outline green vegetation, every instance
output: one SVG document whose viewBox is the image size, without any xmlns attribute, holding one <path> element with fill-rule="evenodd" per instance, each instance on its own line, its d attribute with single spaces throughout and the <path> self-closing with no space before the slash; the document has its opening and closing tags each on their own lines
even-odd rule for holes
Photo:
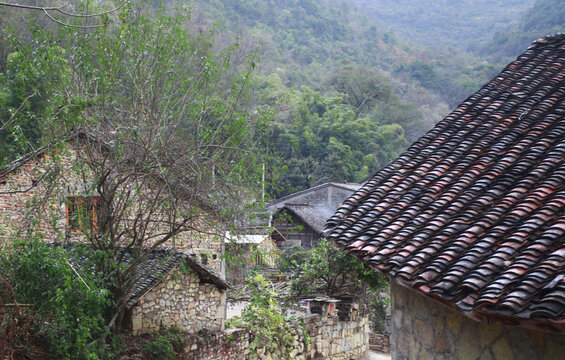
<svg viewBox="0 0 565 360">
<path fill-rule="evenodd" d="M 6 303 L 18 303 L 31 305 L 26 316 L 19 314 L 13 319 L 29 331 L 17 334 L 6 331 L 12 324 L 0 322 L 0 346 L 24 356 L 29 356 L 39 350 L 32 345 L 38 343 L 38 338 L 45 337 L 49 351 L 53 358 L 62 359 L 108 359 L 110 349 L 105 342 L 99 341 L 107 321 L 104 317 L 112 306 L 110 289 L 112 285 L 99 273 L 93 273 L 90 269 L 101 255 L 91 251 L 87 247 L 77 246 L 67 250 L 63 248 L 41 243 L 36 239 L 19 240 L 11 249 L 5 249 L 0 258 L 0 285 L 4 285 L 1 289 L 0 298 Z"/>
<path fill-rule="evenodd" d="M 96 227 L 88 225 L 83 237 L 100 257 L 88 271 L 105 280 L 106 290 L 91 294 L 78 291 L 68 275 L 60 274 L 62 283 L 30 283 L 30 288 L 19 286 L 22 278 L 14 277 L 13 296 L 36 305 L 48 306 L 46 328 L 41 328 L 51 345 L 49 354 L 57 358 L 100 358 L 97 347 L 104 347 L 123 330 L 127 301 L 136 284 L 138 267 L 153 249 L 190 230 L 193 237 L 214 227 L 217 222 L 232 223 L 260 186 L 265 118 L 242 106 L 250 100 L 248 92 L 252 72 L 259 65 L 256 51 L 243 54 L 238 43 L 217 45 L 215 28 L 204 31 L 189 27 L 190 14 L 183 10 L 154 9 L 131 4 L 108 18 L 108 27 L 89 31 L 70 27 L 44 28 L 32 23 L 30 38 L 10 36 L 11 50 L 4 61 L 2 91 L 7 108 L 2 108 L 0 128 L 9 134 L 0 138 L 1 164 L 47 143 L 55 152 L 68 142 L 60 141 L 64 136 L 77 135 L 68 141 L 77 141 L 77 160 L 64 165 L 72 167 L 62 174 L 61 156 L 53 156 L 53 165 L 42 179 L 45 189 L 67 185 L 68 176 L 74 176 L 73 196 L 97 196 Z M 65 199 L 48 191 L 39 191 L 29 203 L 30 227 L 21 235 L 36 234 L 35 221 L 50 206 L 61 208 Z M 26 263 L 27 276 L 45 273 L 36 257 Z M 33 302 L 31 288 L 44 292 L 40 302 Z M 73 291 L 84 299 L 88 304 L 72 297 Z M 18 271 L 19 263 L 5 266 Z M 60 263 L 47 264 L 57 270 Z M 241 185 L 241 179 L 249 180 L 246 186 Z"/>
<path fill-rule="evenodd" d="M 310 251 L 301 246 L 297 245 L 293 245 L 293 246 L 286 248 L 282 251 L 278 260 L 278 267 L 281 271 L 288 272 L 296 272 L 302 265 L 309 255 Z"/>
<path fill-rule="evenodd" d="M 0 169 L 12 160 L 79 129 L 96 137 L 107 151 L 103 155 L 88 148 L 73 171 L 86 179 L 81 191 L 103 198 L 96 231 L 86 234 L 95 251 L 80 250 L 94 260 L 91 272 L 73 271 L 68 250 L 40 245 L 28 238 L 3 255 L 0 275 L 3 303 L 14 300 L 32 305 L 27 313 L 10 313 L 0 319 L 0 347 L 37 343 L 39 335 L 47 341 L 50 354 L 58 358 L 108 358 L 109 344 L 119 332 L 127 298 L 148 245 L 159 246 L 183 232 L 198 232 L 200 225 L 232 220 L 264 184 L 259 178 L 265 163 L 271 198 L 328 181 L 359 181 L 399 155 L 405 147 L 497 72 L 503 59 L 524 49 L 531 40 L 554 31 L 563 31 L 565 5 L 559 0 L 539 0 L 527 11 L 533 0 L 473 1 L 474 9 L 466 7 L 471 1 L 412 1 L 266 0 L 168 1 L 159 7 L 130 5 L 103 18 L 108 27 L 92 30 L 60 27 L 39 14 L 26 15 L 17 9 L 0 8 L 0 57 Z M 383 288 L 384 280 L 355 259 L 325 243 L 310 253 L 284 253 L 286 267 L 295 272 L 293 287 L 297 296 L 320 290 L 330 295 L 344 289 Z M 287 357 L 292 332 L 264 280 L 257 276 L 251 279 L 252 303 L 239 320 L 255 333 L 254 348 L 265 346 Z M 175 333 L 165 330 L 145 349 L 148 357 L 171 358 L 176 348 Z M 432 38 L 433 49 L 416 46 L 384 26 L 401 26 L 412 40 Z M 112 264 L 119 246 L 134 248 L 135 258 L 131 264 Z M 155 221 L 167 229 L 156 242 L 147 242 Z M 90 1 L 79 1 L 76 8 L 95 8 Z M 15 322 L 23 319 L 27 327 L 16 331 Z M 482 60 L 461 50 L 470 49 L 480 54 Z M 483 61 L 496 48 L 490 63 Z M 491 43 L 483 43 L 499 29 Z"/>
<path fill-rule="evenodd" d="M 372 328 L 376 331 L 383 331 L 385 324 L 385 309 L 389 302 L 387 295 L 382 296 L 388 292 L 388 282 L 384 275 L 371 269 L 356 258 L 339 249 L 326 240 L 322 240 L 317 247 L 312 249 L 304 259 L 296 249 L 289 252 L 285 257 L 290 260 L 292 265 L 291 269 L 292 277 L 290 299 L 295 300 L 307 297 L 323 295 L 330 297 L 353 295 L 359 299 L 361 314 L 370 318 Z M 298 261 L 294 260 L 295 255 L 299 255 Z"/>
<path fill-rule="evenodd" d="M 437 3 L 385 2 L 387 7 L 364 1 L 257 1 L 221 0 L 211 2 L 193 1 L 165 1 L 167 7 L 191 8 L 190 15 L 184 12 L 184 26 L 202 34 L 201 40 L 214 34 L 214 40 L 203 40 L 211 46 L 228 49 L 234 36 L 238 36 L 237 47 L 228 53 L 232 61 L 240 62 L 260 44 L 261 63 L 253 61 L 260 75 L 249 83 L 254 91 L 247 99 L 247 114 L 272 117 L 275 122 L 263 140 L 269 159 L 267 165 L 271 196 L 279 196 L 326 181 L 358 181 L 386 164 L 467 96 L 498 72 L 499 66 L 481 63 L 477 59 L 460 51 L 446 48 L 447 38 L 462 37 L 458 42 L 467 44 L 477 31 L 485 35 L 526 11 L 532 0 L 517 0 L 511 3 L 479 1 L 473 9 L 468 2 Z M 44 143 L 45 127 L 36 124 L 54 123 L 76 108 L 99 100 L 91 98 L 70 98 L 75 107 L 63 104 L 56 110 L 49 101 L 52 81 L 34 80 L 31 68 L 40 66 L 23 57 L 23 63 L 12 60 L 30 40 L 19 24 L 13 24 L 22 41 L 9 36 L 2 40 L 11 49 L 0 62 L 1 75 L 6 79 L 0 93 L 0 102 L 5 105 L 0 115 L 3 126 L 0 153 L 4 163 L 38 144 Z M 438 28 L 453 30 L 455 22 L 463 23 L 456 34 L 433 35 L 433 28 L 405 27 L 409 31 L 438 39 L 442 47 L 431 50 L 408 43 L 383 26 L 394 26 L 393 19 L 403 22 L 418 13 L 423 23 L 434 21 Z M 53 63 L 48 73 L 53 79 L 64 78 L 65 67 L 75 67 L 66 54 L 57 71 Z M 38 57 L 34 61 L 56 61 L 50 57 Z M 105 83 L 109 77 L 101 73 L 96 78 Z M 127 48 L 134 39 L 121 38 Z M 440 13 L 443 23 L 429 14 Z M 115 63 L 109 62 L 110 69 L 118 70 Z M 11 121 L 13 113 L 17 113 L 18 121 Z M 51 29 L 39 19 L 37 24 Z M 61 47 L 67 51 L 66 42 L 62 40 Z M 207 116 L 215 116 L 221 112 L 212 112 Z M 170 33 L 169 42 L 177 36 Z M 114 44 L 107 49 L 117 50 Z M 118 87 L 113 94 L 121 94 Z"/>
<path fill-rule="evenodd" d="M 292 275 L 292 297 L 299 298 L 309 294 L 324 294 L 331 297 L 349 293 L 354 294 L 362 294 L 364 286 L 376 292 L 387 287 L 388 282 L 383 275 L 369 268 L 356 258 L 339 249 L 326 240 L 322 240 L 319 245 L 311 250 L 308 256 Z"/>
<path fill-rule="evenodd" d="M 176 327 L 161 327 L 152 341 L 143 347 L 143 353 L 146 358 L 152 360 L 174 360 L 178 353 L 182 352 L 185 341 L 184 337 L 185 333 L 183 329 Z"/>
<path fill-rule="evenodd" d="M 486 56 L 494 62 L 506 62 L 511 60 L 522 52 L 533 41 L 547 35 L 565 32 L 565 2 L 558 0 L 537 0 L 532 8 L 530 9 L 520 18 L 518 23 L 515 23 L 503 30 L 497 31 L 489 42 L 477 46 L 477 50 L 481 55 Z"/>
<path fill-rule="evenodd" d="M 240 316 L 234 317 L 226 324 L 229 327 L 245 327 L 250 330 L 252 337 L 250 342 L 251 350 L 255 357 L 259 359 L 258 349 L 265 349 L 267 353 L 274 354 L 277 359 L 290 359 L 290 354 L 294 341 L 294 335 L 296 331 L 291 325 L 293 322 L 291 318 L 283 314 L 275 293 L 268 281 L 265 280 L 262 275 L 256 274 L 247 278 L 246 289 L 250 296 L 248 303 Z"/>
<path fill-rule="evenodd" d="M 426 0 L 405 0 L 401 1 L 389 0 L 372 1 L 368 0 L 353 0 L 352 3 L 359 9 L 364 9 L 367 17 L 387 26 L 403 36 L 421 44 L 438 48 L 455 47 L 465 51 L 470 44 L 488 40 L 491 34 L 511 23 L 516 22 L 536 0 L 454 0 L 448 1 Z"/>
</svg>

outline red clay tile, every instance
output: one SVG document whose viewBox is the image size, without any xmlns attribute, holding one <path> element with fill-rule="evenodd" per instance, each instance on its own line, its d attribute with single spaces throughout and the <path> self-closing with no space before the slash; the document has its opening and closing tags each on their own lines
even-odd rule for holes
<svg viewBox="0 0 565 360">
<path fill-rule="evenodd" d="M 326 235 L 347 249 L 359 249 L 372 254 L 367 262 L 377 270 L 396 276 L 423 292 L 466 311 L 475 310 L 504 317 L 565 319 L 565 159 L 565 35 L 556 35 L 537 42 L 499 75 L 459 106 L 397 159 L 377 173 L 328 220 Z"/>
</svg>

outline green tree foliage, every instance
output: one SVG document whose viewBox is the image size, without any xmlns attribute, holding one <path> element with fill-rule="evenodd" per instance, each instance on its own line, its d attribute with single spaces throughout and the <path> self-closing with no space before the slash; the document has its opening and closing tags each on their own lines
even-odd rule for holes
<svg viewBox="0 0 565 360">
<path fill-rule="evenodd" d="M 353 108 L 357 116 L 368 113 L 374 108 L 377 103 L 387 102 L 391 97 L 393 93 L 389 82 L 381 76 L 374 70 L 369 69 L 365 66 L 355 67 L 350 65 L 341 68 L 329 81 L 333 88 L 339 93 L 346 95 L 345 101 Z"/>
<path fill-rule="evenodd" d="M 299 269 L 310 254 L 310 251 L 299 245 L 296 245 L 286 248 L 281 252 L 278 262 L 278 266 L 281 271 L 287 271 L 294 272 Z"/>
<path fill-rule="evenodd" d="M 405 37 L 426 45 L 436 47 L 444 47 L 449 46 L 464 49 L 472 42 L 479 40 L 485 41 L 497 29 L 503 27 L 519 18 L 532 5 L 535 0 L 461 0 L 445 1 L 423 0 L 405 0 L 401 1 L 383 0 L 376 2 L 369 0 L 352 0 L 351 2 L 359 9 L 363 9 L 366 16 L 385 24 Z"/>
<path fill-rule="evenodd" d="M 342 250 L 335 247 L 328 240 L 324 240 L 315 248 L 313 248 L 309 255 L 293 275 L 291 288 L 293 297 L 298 298 L 306 295 L 317 294 L 321 293 L 331 297 L 346 294 L 360 294 L 364 286 L 376 291 L 386 288 L 387 284 L 386 278 L 382 274 L 378 273 L 364 265 L 360 260 L 348 255 Z"/>
<path fill-rule="evenodd" d="M 218 223 L 232 221 L 254 200 L 254 191 L 260 188 L 261 154 L 265 120 L 259 112 L 253 113 L 241 106 L 249 99 L 247 92 L 252 72 L 258 64 L 256 52 L 242 55 L 238 42 L 222 47 L 216 44 L 216 31 L 189 28 L 190 13 L 183 10 L 148 9 L 131 4 L 120 12 L 107 28 L 90 31 L 66 27 L 51 31 L 35 29 L 34 43 L 20 47 L 12 56 L 23 61 L 16 75 L 7 74 L 18 86 L 25 86 L 28 79 L 33 87 L 19 96 L 20 100 L 43 86 L 49 90 L 36 93 L 44 108 L 28 110 L 39 112 L 31 121 L 53 139 L 78 134 L 70 139 L 78 158 L 72 165 L 71 175 L 84 180 L 73 190 L 77 196 L 99 196 L 101 203 L 95 227 L 84 233 L 93 248 L 103 252 L 109 260 L 96 263 L 96 272 L 112 280 L 111 297 L 113 305 L 107 316 L 106 328 L 101 340 L 111 331 L 119 332 L 126 309 L 126 302 L 135 285 L 137 267 L 153 249 L 172 240 L 176 235 L 189 232 L 196 237 L 198 232 L 221 230 L 214 228 Z M 46 197 L 29 213 L 42 214 L 42 206 L 52 200 L 49 192 L 37 195 Z M 122 247 L 131 248 L 132 261 L 126 261 Z M 59 174 L 54 183 L 64 184 L 68 174 Z M 13 126 L 25 124 L 22 112 Z M 246 179 L 246 185 L 242 186 L 241 179 Z M 18 76 L 28 76 L 20 81 Z"/>
<path fill-rule="evenodd" d="M 104 316 L 112 305 L 108 280 L 91 271 L 99 255 L 80 245 L 68 250 L 42 243 L 36 240 L 20 240 L 10 249 L 5 249 L 0 258 L 0 268 L 3 280 L 10 283 L 16 296 L 14 300 L 22 304 L 29 304 L 33 306 L 30 311 L 38 318 L 32 326 L 37 335 L 44 336 L 48 343 L 52 358 L 61 359 L 103 359 L 110 355 L 105 351 L 105 345 L 97 341 L 103 332 L 106 321 Z"/>
<path fill-rule="evenodd" d="M 317 247 L 312 249 L 304 259 L 300 258 L 301 262 L 295 261 L 290 269 L 292 273 L 290 300 L 294 300 L 307 297 L 324 295 L 330 297 L 338 297 L 346 295 L 355 295 L 360 301 L 360 309 L 363 314 L 369 317 L 373 330 L 380 331 L 384 330 L 385 316 L 385 309 L 388 304 L 387 296 L 381 295 L 387 292 L 388 282 L 385 276 L 368 267 L 356 258 L 349 255 L 341 249 L 336 248 L 328 240 L 323 240 Z"/>
<path fill-rule="evenodd" d="M 503 30 L 496 32 L 490 41 L 485 44 L 478 45 L 477 49 L 480 54 L 490 57 L 494 62 L 506 62 L 511 60 L 525 50 L 531 42 L 544 36 L 559 33 L 565 32 L 565 2 L 558 0 L 537 0 L 532 8 L 531 8 L 520 18 L 519 22 Z"/>
<path fill-rule="evenodd" d="M 261 274 L 255 274 L 247 278 L 246 290 L 250 295 L 249 300 L 241 315 L 231 319 L 227 326 L 247 327 L 250 331 L 252 337 L 250 342 L 251 350 L 255 358 L 259 358 L 258 349 L 265 349 L 267 353 L 274 354 L 277 359 L 290 359 L 290 354 L 294 341 L 294 337 L 296 330 L 291 326 L 292 322 L 288 316 L 284 315 L 276 297 L 277 296 L 270 283 L 263 278 Z"/>
<path fill-rule="evenodd" d="M 44 134 L 50 134 L 49 125 L 59 121 L 64 121 L 60 115 L 60 108 L 52 105 L 55 95 L 52 84 L 59 83 L 61 87 L 68 86 L 69 68 L 64 49 L 55 44 L 47 44 L 37 39 L 30 42 L 23 42 L 11 36 L 13 53 L 8 54 L 5 73 L 0 73 L 0 166 L 38 147 Z"/>
<path fill-rule="evenodd" d="M 392 107 L 394 103 L 374 99 L 373 118 L 358 115 L 358 110 L 351 105 L 349 98 L 346 94 L 337 94 L 333 96 L 327 96 L 303 86 L 297 102 L 289 113 L 285 122 L 279 121 L 270 142 L 278 150 L 281 157 L 283 172 L 280 182 L 282 189 L 281 194 L 304 189 L 321 182 L 332 181 L 353 182 L 361 180 L 371 172 L 385 165 L 403 150 L 407 143 L 403 127 L 397 124 L 382 124 L 378 121 L 387 116 L 381 112 L 387 106 Z M 383 97 L 393 99 L 399 104 L 398 98 L 384 85 L 385 90 L 377 90 L 386 93 Z M 418 119 L 418 112 L 412 111 L 410 115 Z M 408 124 L 407 119 L 397 119 Z M 396 114 L 402 117 L 407 114 Z"/>
</svg>

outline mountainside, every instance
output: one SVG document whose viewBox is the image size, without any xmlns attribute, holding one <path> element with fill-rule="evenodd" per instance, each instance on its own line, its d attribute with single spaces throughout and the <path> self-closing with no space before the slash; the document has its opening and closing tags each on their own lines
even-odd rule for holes
<svg viewBox="0 0 565 360">
<path fill-rule="evenodd" d="M 493 1 L 453 1 L 331 0 L 166 0 L 164 6 L 173 12 L 175 8 L 191 9 L 189 25 L 194 33 L 205 34 L 212 28 L 218 48 L 229 47 L 235 38 L 237 50 L 231 55 L 236 63 L 245 63 L 246 55 L 258 48 L 258 58 L 248 59 L 257 68 L 249 85 L 253 91 L 246 104 L 251 113 L 271 118 L 270 135 L 264 140 L 270 154 L 274 153 L 280 160 L 272 160 L 274 192 L 279 195 L 327 181 L 358 181 L 389 162 L 458 104 L 496 74 L 505 63 L 488 61 L 484 51 L 480 57 L 463 51 L 474 41 L 482 46 L 494 31 L 515 20 L 518 34 L 539 27 L 555 6 L 557 0 L 539 0 L 533 12 L 521 16 L 535 0 Z M 41 116 L 41 109 L 49 105 L 50 98 L 37 96 L 46 81 L 29 68 L 25 70 L 7 45 L 0 48 L 0 103 L 6 111 L 0 112 L 0 120 L 9 122 L 11 114 L 21 107 L 27 111 L 26 120 L 11 130 L 0 128 L 0 155 L 13 158 L 21 152 L 12 145 L 22 132 L 34 143 L 41 142 Z M 4 25 L 0 44 L 8 44 L 12 27 L 16 36 L 23 34 L 24 22 L 11 20 L 11 26 Z M 557 14 L 548 24 L 559 27 L 562 19 Z M 40 18 L 47 26 L 52 28 L 55 24 Z M 417 40 L 434 46 L 417 45 Z M 32 36 L 28 35 L 21 42 L 29 42 Z"/>
<path fill-rule="evenodd" d="M 403 36 L 421 44 L 436 47 L 452 46 L 463 50 L 468 48 L 469 44 L 482 42 L 488 40 L 493 33 L 506 28 L 509 24 L 514 23 L 533 5 L 535 0 L 376 0 L 354 0 L 350 1 L 359 9 L 366 9 L 365 16 L 392 29 Z"/>
<path fill-rule="evenodd" d="M 565 2 L 561 0 L 537 0 L 533 7 L 531 8 L 521 17 L 519 22 L 502 31 L 497 32 L 490 41 L 478 47 L 477 50 L 481 55 L 486 56 L 493 62 L 507 62 L 509 58 L 517 56 L 526 47 L 533 41 L 541 37 L 552 34 L 565 32 Z"/>
</svg>

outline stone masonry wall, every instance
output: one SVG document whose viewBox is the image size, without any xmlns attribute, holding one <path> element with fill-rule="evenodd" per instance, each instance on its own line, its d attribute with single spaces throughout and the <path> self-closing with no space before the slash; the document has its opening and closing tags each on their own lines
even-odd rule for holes
<svg viewBox="0 0 565 360">
<path fill-rule="evenodd" d="M 189 331 L 194 332 L 204 329 L 215 331 L 223 329 L 223 324 L 225 317 L 225 293 L 221 291 L 213 284 L 201 283 L 199 277 L 191 270 L 182 271 L 177 267 L 156 286 L 143 296 L 132 309 L 132 330 L 136 333 L 158 330 L 161 325 L 168 326 L 176 325 Z"/>
<path fill-rule="evenodd" d="M 8 175 L 0 179 L 0 221 L 0 244 L 9 240 L 13 235 L 26 231 L 31 226 L 43 235 L 46 241 L 61 241 L 65 238 L 66 214 L 65 199 L 69 196 L 84 194 L 84 190 L 79 189 L 80 185 L 76 172 L 71 170 L 71 164 L 76 154 L 70 149 L 56 154 L 57 160 L 54 156 L 41 155 L 36 159 L 30 160 Z M 46 171 L 49 174 L 65 174 L 65 180 L 57 183 L 50 183 L 44 179 Z"/>
<path fill-rule="evenodd" d="M 565 349 L 565 336 L 524 329 L 493 324 L 483 324 L 472 320 L 411 290 L 405 288 L 391 281 L 392 297 L 392 324 L 391 347 L 392 359 L 400 360 L 409 359 L 424 359 L 453 360 L 460 359 L 471 360 L 478 359 L 482 360 L 509 359 L 517 360 L 556 359 L 564 359 Z"/>
<path fill-rule="evenodd" d="M 336 318 L 324 318 L 316 315 L 306 319 L 304 328 L 309 335 L 309 344 L 306 346 L 301 327 L 296 326 L 298 330 L 295 336 L 295 345 L 290 358 L 297 360 L 341 360 L 360 359 L 364 357 L 368 350 L 368 341 L 369 331 L 367 319 L 355 321 L 340 321 Z M 185 351 L 179 358 L 183 360 L 244 360 L 253 359 L 249 346 L 250 336 L 247 330 L 241 329 L 229 329 L 224 332 L 210 333 L 205 331 L 189 336 Z M 264 350 L 258 349 L 259 359 L 276 359 L 272 354 L 265 354 Z"/>
<path fill-rule="evenodd" d="M 77 151 L 70 145 L 52 155 L 42 154 L 36 158 L 31 159 L 6 176 L 0 179 L 0 245 L 8 241 L 17 233 L 26 233 L 32 224 L 35 232 L 42 234 L 44 240 L 52 242 L 71 241 L 84 241 L 86 237 L 82 233 L 69 231 L 66 227 L 66 201 L 68 197 L 93 195 L 86 168 L 79 166 Z M 166 246 L 172 247 L 194 256 L 197 262 L 205 262 L 208 267 L 221 276 L 225 274 L 223 257 L 224 249 L 224 243 L 223 238 L 201 233 L 187 233 L 176 235 Z M 58 174 L 57 181 L 48 181 L 44 175 L 47 171 Z M 210 224 L 204 223 L 199 227 L 209 230 Z"/>
</svg>

